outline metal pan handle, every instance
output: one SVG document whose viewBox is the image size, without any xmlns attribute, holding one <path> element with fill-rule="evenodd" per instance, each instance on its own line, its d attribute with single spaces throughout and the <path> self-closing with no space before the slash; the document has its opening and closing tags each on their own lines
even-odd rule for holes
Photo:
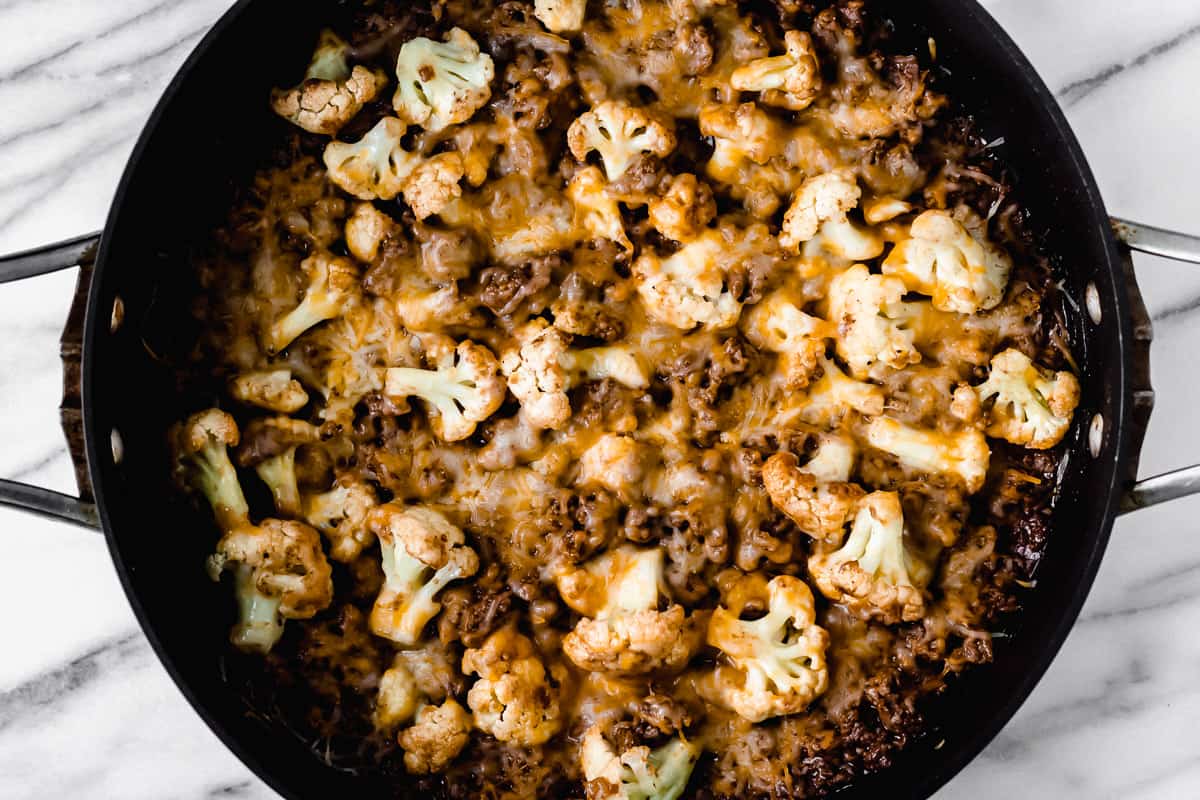
<svg viewBox="0 0 1200 800">
<path fill-rule="evenodd" d="M 61 339 L 60 353 L 64 364 L 63 402 L 60 408 L 63 426 L 75 465 L 80 497 L 73 496 L 11 480 L 0 479 L 0 505 L 6 505 L 92 529 L 99 529 L 99 522 L 96 507 L 91 501 L 91 492 L 83 446 L 79 375 L 82 344 L 83 318 L 93 262 L 100 238 L 98 232 L 43 247 L 0 257 L 0 283 L 7 283 L 76 266 L 81 267 L 74 303 Z"/>
<path fill-rule="evenodd" d="M 1184 262 L 1200 264 L 1200 237 L 1170 231 L 1155 227 L 1113 218 L 1112 227 L 1118 239 L 1132 250 Z M 1195 465 L 1136 481 L 1127 491 L 1122 499 L 1120 509 L 1122 514 L 1187 496 L 1200 493 L 1200 465 Z"/>
</svg>

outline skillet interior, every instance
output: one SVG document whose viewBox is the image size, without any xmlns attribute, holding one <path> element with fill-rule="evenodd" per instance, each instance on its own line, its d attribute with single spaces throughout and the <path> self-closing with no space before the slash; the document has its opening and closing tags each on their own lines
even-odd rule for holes
<svg viewBox="0 0 1200 800">
<path fill-rule="evenodd" d="M 402 786 L 326 768 L 306 744 L 253 715 L 223 681 L 225 643 L 232 606 L 228 593 L 210 583 L 201 566 L 214 541 L 208 523 L 166 493 L 163 433 L 170 422 L 212 400 L 178 387 L 170 364 L 191 342 L 187 304 L 190 251 L 225 214 L 234 186 L 245 181 L 280 130 L 265 102 L 270 86 L 286 83 L 290 66 L 306 60 L 317 31 L 338 11 L 334 3 L 298 5 L 281 0 L 241 0 L 202 43 L 160 103 L 131 159 L 114 204 L 92 284 L 84 362 L 84 398 L 89 462 L 114 561 L 136 612 L 164 663 L 198 711 L 233 750 L 276 789 L 293 798 L 348 792 L 364 798 L 406 796 Z M 1073 314 L 1074 343 L 1084 391 L 1078 421 L 1102 412 L 1107 431 L 1100 458 L 1088 455 L 1085 425 L 1077 421 L 1049 549 L 1010 639 L 997 640 L 994 665 L 972 671 L 949 691 L 932 717 L 941 729 L 905 753 L 888 773 L 861 781 L 843 796 L 871 797 L 885 786 L 892 795 L 926 797 L 964 766 L 1008 720 L 1047 667 L 1078 613 L 1105 547 L 1129 449 L 1128 400 L 1130 322 L 1120 261 L 1096 187 L 1071 132 L 1043 84 L 1006 36 L 974 2 L 931 0 L 918 6 L 900 1 L 875 3 L 896 21 L 904 49 L 924 49 L 928 35 L 937 39 L 938 60 L 948 71 L 938 85 L 976 115 L 986 139 L 1005 138 L 1002 156 L 1014 173 L 1020 198 L 1045 236 L 1047 252 L 1061 253 L 1066 291 L 1081 306 L 1084 286 L 1096 282 L 1106 323 L 1097 327 Z M 108 332 L 111 303 L 118 293 L 126 304 L 126 323 L 115 335 Z M 114 466 L 108 440 L 114 427 L 124 439 L 124 461 Z"/>
</svg>

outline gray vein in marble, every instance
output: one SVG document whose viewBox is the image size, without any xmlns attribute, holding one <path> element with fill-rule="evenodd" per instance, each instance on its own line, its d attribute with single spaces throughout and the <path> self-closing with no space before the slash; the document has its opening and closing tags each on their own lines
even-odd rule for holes
<svg viewBox="0 0 1200 800">
<path fill-rule="evenodd" d="M 213 26 L 211 22 L 190 30 L 159 49 L 147 51 L 131 61 L 119 62 L 92 73 L 95 77 L 107 77 L 124 70 L 139 66 L 171 54 L 182 47 L 187 46 L 190 51 L 191 46 Z"/>
<path fill-rule="evenodd" d="M 1200 308 L 1200 296 L 1193 296 L 1162 308 L 1152 315 L 1152 322 L 1165 322 L 1185 315 Z"/>
<path fill-rule="evenodd" d="M 126 145 L 133 139 L 130 135 L 124 133 L 97 143 L 89 143 L 69 154 L 56 166 L 32 175 L 19 176 L 14 180 L 0 182 L 0 193 L 22 188 L 42 189 L 45 193 L 49 193 L 82 167 L 79 159 L 100 157 Z M 8 214 L 0 217 L 0 231 L 37 208 L 37 203 L 24 203 Z"/>
<path fill-rule="evenodd" d="M 27 480 L 53 464 L 65 456 L 65 444 L 55 444 L 54 449 L 45 455 L 36 458 L 11 470 L 11 480 Z"/>
<path fill-rule="evenodd" d="M 1074 106 L 1102 87 L 1113 78 L 1123 73 L 1140 68 L 1186 43 L 1200 36 L 1200 23 L 1196 23 L 1175 36 L 1157 44 L 1127 61 L 1108 64 L 1088 77 L 1075 81 L 1055 92 L 1066 107 Z"/>
<path fill-rule="evenodd" d="M 26 716 L 55 705 L 66 695 L 87 686 L 98 678 L 107 670 L 117 667 L 141 651 L 145 644 L 140 630 L 126 633 L 80 656 L 57 669 L 41 674 L 27 682 L 0 694 L 0 732 L 19 722 Z"/>
<path fill-rule="evenodd" d="M 237 797 L 244 794 L 249 790 L 256 788 L 256 783 L 246 780 L 214 788 L 205 792 L 204 798 L 220 798 Z"/>
</svg>

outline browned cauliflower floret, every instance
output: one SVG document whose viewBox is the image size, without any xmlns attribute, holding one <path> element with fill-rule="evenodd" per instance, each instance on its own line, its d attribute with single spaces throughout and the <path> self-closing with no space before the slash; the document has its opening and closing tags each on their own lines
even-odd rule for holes
<svg viewBox="0 0 1200 800">
<path fill-rule="evenodd" d="M 441 706 L 426 705 L 417 712 L 414 725 L 402 731 L 398 737 L 398 742 L 404 751 L 404 763 L 408 772 L 414 774 L 428 774 L 442 771 L 459 755 L 468 742 L 471 728 L 471 715 L 456 701 L 450 697 Z"/>
<path fill-rule="evenodd" d="M 892 220 L 910 212 L 914 209 L 910 203 L 893 197 L 875 197 L 863 202 L 863 212 L 864 218 L 868 224 L 875 225 Z"/>
<path fill-rule="evenodd" d="M 674 149 L 676 142 L 675 135 L 669 124 L 657 118 L 652 112 L 617 101 L 604 101 L 571 123 L 567 136 L 568 145 L 575 158 L 582 162 L 593 149 L 600 154 L 608 181 L 615 181 L 623 175 L 630 164 L 638 155 L 648 152 L 663 158 Z"/>
<path fill-rule="evenodd" d="M 478 423 L 486 419 L 501 406 L 505 393 L 505 383 L 498 373 L 500 364 L 486 347 L 466 340 L 454 347 L 431 336 L 426 338 L 437 343 L 426 348 L 426 357 L 436 365 L 435 370 L 402 367 L 387 369 L 385 394 L 398 398 L 419 397 L 426 402 L 435 432 L 446 441 L 459 441 L 470 436 Z"/>
<path fill-rule="evenodd" d="M 485 104 L 491 95 L 490 84 L 494 76 L 494 65 L 490 55 L 481 52 L 479 46 L 466 31 L 456 27 L 449 31 L 443 44 L 421 36 L 410 40 L 400 48 L 396 69 L 398 85 L 393 101 L 397 115 L 408 124 L 417 124 L 430 131 L 439 131 L 451 125 L 466 122 Z"/>
<path fill-rule="evenodd" d="M 849 537 L 839 549 L 836 544 L 818 545 L 808 561 L 809 572 L 821 592 L 831 600 L 842 603 L 866 615 L 878 617 L 887 623 L 918 620 L 923 616 L 925 605 L 923 590 L 931 575 L 930 568 L 910 552 L 904 541 L 904 520 L 899 495 L 894 492 L 873 492 L 862 500 Z"/>
<path fill-rule="evenodd" d="M 286 369 L 256 370 L 239 373 L 229 381 L 228 388 L 230 395 L 239 402 L 282 413 L 293 413 L 308 403 L 309 397 L 300 382 L 294 379 L 290 370 Z"/>
<path fill-rule="evenodd" d="M 185 420 L 172 426 L 168 433 L 174 480 L 181 489 L 202 494 L 211 506 L 218 527 L 223 531 L 250 524 L 248 507 L 227 448 L 239 445 L 240 433 L 232 416 L 216 408 L 211 408 L 192 415 Z"/>
<path fill-rule="evenodd" d="M 649 221 L 654 228 L 665 237 L 680 242 L 687 242 L 699 235 L 716 215 L 716 206 L 711 188 L 692 174 L 686 173 L 675 176 L 664 194 L 650 202 L 648 208 Z"/>
<path fill-rule="evenodd" d="M 732 87 L 740 91 L 759 91 L 762 102 L 796 111 L 806 109 L 819 95 L 822 85 L 820 67 L 811 36 L 806 32 L 791 30 L 785 33 L 786 55 L 757 59 L 734 70 L 731 76 Z"/>
<path fill-rule="evenodd" d="M 1054 372 L 1035 365 L 1029 357 L 1017 350 L 1010 348 L 992 357 L 989 379 L 974 389 L 982 403 L 993 402 L 987 413 L 987 435 L 1006 439 L 1012 443 L 1036 449 L 1047 449 L 1059 443 L 1069 429 L 1072 417 L 1080 398 L 1080 385 L 1075 376 L 1067 371 Z"/>
<path fill-rule="evenodd" d="M 853 513 L 857 503 L 866 493 L 859 485 L 848 482 L 849 476 L 835 480 L 828 480 L 799 465 L 797 457 L 790 453 L 775 453 L 762 466 L 762 479 L 772 503 L 794 521 L 801 530 L 816 539 L 827 541 L 840 541 L 846 524 Z"/>
<path fill-rule="evenodd" d="M 377 502 L 374 490 L 368 485 L 357 481 L 344 479 L 327 492 L 304 496 L 302 503 L 302 514 L 305 520 L 320 531 L 330 541 L 330 557 L 338 561 L 353 562 L 373 540 L 373 536 L 367 526 L 367 515 Z"/>
<path fill-rule="evenodd" d="M 344 228 L 344 237 L 351 254 L 360 261 L 369 264 L 374 261 L 382 244 L 397 228 L 396 223 L 386 214 L 379 210 L 371 202 L 361 202 L 356 205 Z"/>
<path fill-rule="evenodd" d="M 387 82 L 386 76 L 381 72 L 357 65 L 351 68 L 346 59 L 347 44 L 330 30 L 323 30 L 303 82 L 290 89 L 274 89 L 271 98 L 272 109 L 282 117 L 311 133 L 333 135 L 355 116 L 365 104 L 373 100 Z"/>
<path fill-rule="evenodd" d="M 633 674 L 642 674 L 653 670 L 682 668 L 699 647 L 701 632 L 695 619 L 688 616 L 681 605 L 673 604 L 660 612 L 658 599 L 666 594 L 663 572 L 663 551 L 658 548 L 640 550 L 631 546 L 622 546 L 593 559 L 582 568 L 567 570 L 555 578 L 560 593 L 571 608 L 585 616 L 563 640 L 562 650 L 576 665 L 585 670 Z"/>
<path fill-rule="evenodd" d="M 720 606 L 714 610 L 708 627 L 707 643 L 721 650 L 732 664 L 719 666 L 714 673 L 700 684 L 701 691 L 712 701 L 720 704 L 752 722 L 760 722 L 771 717 L 802 712 L 826 689 L 828 682 L 825 654 L 829 640 L 827 632 L 816 624 L 813 596 L 805 582 L 790 576 L 776 576 L 766 586 L 766 597 L 745 598 L 766 606 L 766 614 L 754 620 L 741 619 L 745 607 Z"/>
<path fill-rule="evenodd" d="M 1004 250 L 988 241 L 981 221 L 975 220 L 980 233 L 976 236 L 947 211 L 934 209 L 920 214 L 912 223 L 908 238 L 898 243 L 882 264 L 883 273 L 901 278 L 908 290 L 931 296 L 934 307 L 940 310 L 968 314 L 993 308 L 1003 299 L 1012 265 L 1011 260 Z"/>
<path fill-rule="evenodd" d="M 625 499 L 632 498 L 641 487 L 650 457 L 647 446 L 626 435 L 607 433 L 600 437 L 579 456 L 579 484 L 586 486 L 597 485 L 604 487 Z"/>
<path fill-rule="evenodd" d="M 633 246 L 626 234 L 617 199 L 608 192 L 603 173 L 598 167 L 586 166 L 577 172 L 567 186 L 567 195 L 574 207 L 576 224 L 594 239 L 607 239 L 617 244 L 627 252 L 633 252 Z"/>
<path fill-rule="evenodd" d="M 871 421 L 867 429 L 867 442 L 873 447 L 896 456 L 905 467 L 924 473 L 953 475 L 961 479 L 969 493 L 977 492 L 984 486 L 990 457 L 990 452 L 983 434 L 973 428 L 950 434 L 910 427 L 888 417 L 877 417 Z"/>
<path fill-rule="evenodd" d="M 837 335 L 834 326 L 824 320 L 808 315 L 800 309 L 795 296 L 785 288 L 774 292 L 756 305 L 744 316 L 742 326 L 748 339 L 757 347 L 779 354 L 779 371 L 785 376 L 788 388 L 804 389 L 819 369 L 826 352 L 826 340 Z"/>
<path fill-rule="evenodd" d="M 848 171 L 835 171 L 808 178 L 795 193 L 785 215 L 779 240 L 783 247 L 797 251 L 802 244 L 814 238 L 823 223 L 847 223 L 847 213 L 858 205 L 861 193 L 853 174 Z M 861 258 L 870 258 L 875 256 L 855 256 Z M 882 241 L 879 250 L 875 255 L 882 251 Z"/>
<path fill-rule="evenodd" d="M 402 193 L 405 201 L 410 207 L 418 220 L 422 220 L 443 210 L 449 202 L 461 196 L 462 192 L 460 181 L 465 173 L 461 157 L 456 153 L 443 153 L 431 157 L 414 168 L 405 184 Z"/>
<path fill-rule="evenodd" d="M 269 354 L 277 354 L 286 348 L 300 335 L 317 324 L 340 316 L 346 312 L 360 292 L 359 271 L 350 259 L 319 251 L 301 262 L 301 269 L 308 280 L 304 295 L 298 306 L 275 321 L 266 332 L 266 348 Z"/>
<path fill-rule="evenodd" d="M 405 646 L 417 645 L 425 625 L 442 610 L 436 596 L 449 582 L 473 576 L 480 566 L 475 551 L 466 545 L 463 532 L 438 512 L 428 508 L 388 503 L 372 510 L 368 516 L 368 527 L 379 538 L 385 578 L 383 586 L 371 612 L 369 622 L 372 632 Z"/>
<path fill-rule="evenodd" d="M 745 103 L 738 106 L 716 105 L 702 108 L 698 120 L 702 135 L 713 137 L 714 149 L 706 169 L 709 176 L 723 183 L 734 184 L 739 180 L 743 165 L 748 161 L 761 166 L 782 153 L 785 142 L 781 125 L 752 103 Z"/>
<path fill-rule="evenodd" d="M 468 691 L 468 704 L 473 712 L 476 726 L 501 741 L 528 747 L 543 744 L 560 730 L 562 723 L 558 700 L 558 692 L 529 639 L 509 627 L 494 632 L 480 648 L 467 650 L 463 655 L 462 672 L 480 676 Z"/>
<path fill-rule="evenodd" d="M 397 657 L 392 664 L 380 677 L 373 716 L 375 727 L 382 731 L 392 731 L 414 717 L 422 699 L 413 675 L 403 661 Z"/>
<path fill-rule="evenodd" d="M 829 320 L 838 327 L 837 352 L 846 362 L 853 376 L 860 379 L 871 375 L 874 367 L 879 364 L 898 369 L 920 361 L 921 357 L 914 345 L 914 334 L 904 326 L 912 319 L 913 307 L 901 301 L 906 290 L 904 284 L 896 278 L 871 274 L 865 265 L 858 264 L 835 276 L 828 291 Z"/>
<path fill-rule="evenodd" d="M 254 467 L 258 475 L 271 491 L 276 509 L 280 515 L 299 516 L 301 503 L 295 464 L 296 451 L 299 446 L 320 441 L 320 432 L 317 427 L 302 420 L 281 416 L 253 419 L 246 425 L 237 455 L 238 465 L 244 467 Z"/>
<path fill-rule="evenodd" d="M 579 31 L 584 22 L 586 11 L 586 0 L 534 0 L 534 16 L 549 30 L 556 33 Z"/>
<path fill-rule="evenodd" d="M 698 744 L 678 737 L 653 750 L 644 745 L 629 748 L 618 754 L 604 736 L 601 726 L 597 724 L 587 730 L 580 745 L 580 765 L 587 784 L 586 793 L 589 800 L 675 800 L 682 796 L 702 749 Z"/>
</svg>

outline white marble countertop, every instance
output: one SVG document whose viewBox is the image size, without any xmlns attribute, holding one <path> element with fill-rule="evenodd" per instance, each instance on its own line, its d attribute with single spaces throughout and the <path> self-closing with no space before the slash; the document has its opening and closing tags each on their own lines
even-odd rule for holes
<svg viewBox="0 0 1200 800">
<path fill-rule="evenodd" d="M 233 757 L 194 714 L 151 652 L 125 601 L 99 536 L 0 509 L 0 619 L 6 639 L 0 654 L 0 799 L 276 797 Z M 1200 798 L 1200 636 L 1200 523 L 1198 498 L 1122 518 L 1081 619 L 1045 679 L 1005 731 L 937 798 Z M 100 228 L 126 156 L 155 100 L 186 54 L 231 0 L 2 0 L 0 27 L 9 32 L 0 59 L 0 249 L 12 251 Z M 1131 4 L 1123 0 L 989 0 L 985 4 L 1012 33 L 1065 106 L 1114 214 L 1200 234 L 1200 160 L 1195 149 L 1200 118 L 1200 4 L 1193 0 Z M 74 480 L 56 420 L 60 381 L 57 342 L 75 278 L 70 272 L 0 288 L 0 474 L 70 491 Z M 1160 471 L 1200 460 L 1200 422 L 1193 413 L 1194 368 L 1200 361 L 1200 268 L 1138 257 L 1139 279 L 1157 326 L 1154 358 L 1158 405 L 1144 450 L 1143 471 Z"/>
</svg>

